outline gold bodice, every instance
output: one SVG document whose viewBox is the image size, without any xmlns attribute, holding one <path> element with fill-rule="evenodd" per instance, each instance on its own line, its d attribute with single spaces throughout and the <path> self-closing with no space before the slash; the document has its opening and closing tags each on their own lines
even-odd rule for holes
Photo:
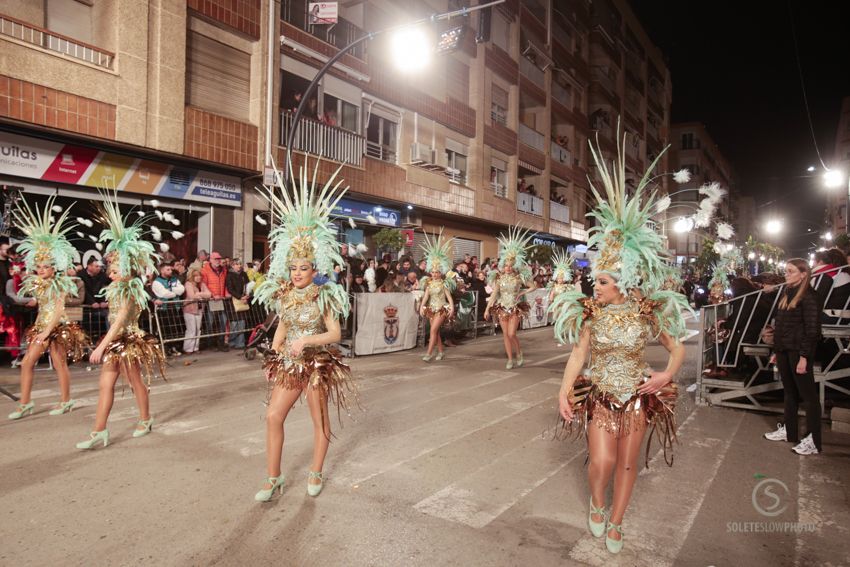
<svg viewBox="0 0 850 567">
<path fill-rule="evenodd" d="M 494 283 L 498 296 L 496 302 L 497 303 L 508 309 L 513 309 L 519 302 L 518 295 L 522 289 L 522 281 L 517 273 L 509 273 L 511 274 L 501 273 Z"/>
<path fill-rule="evenodd" d="M 608 305 L 596 308 L 590 321 L 591 359 L 589 371 L 591 381 L 603 391 L 610 393 L 622 399 L 627 399 L 632 395 L 648 368 L 644 358 L 645 347 L 651 334 L 650 326 L 645 316 L 641 315 L 639 305 L 632 300 L 620 305 Z"/>
<path fill-rule="evenodd" d="M 284 291 L 280 297 L 279 312 L 281 323 L 287 327 L 285 343 L 288 344 L 301 337 L 315 335 L 326 332 L 324 317 L 320 310 L 318 301 L 319 287 L 313 283 L 303 289 L 293 287 Z M 288 352 L 288 348 L 283 352 Z"/>
<path fill-rule="evenodd" d="M 135 301 L 129 300 L 125 300 L 128 306 L 128 314 L 122 327 L 119 331 L 118 336 L 130 334 L 139 334 L 143 332 L 139 326 L 139 320 L 141 313 L 141 309 Z M 125 301 L 113 300 L 109 302 L 108 319 L 110 326 L 115 322 L 120 312 L 125 305 Z"/>
<path fill-rule="evenodd" d="M 437 311 L 448 305 L 448 302 L 446 298 L 446 287 L 444 279 L 436 280 L 429 277 L 426 288 L 429 295 L 428 306 L 432 311 Z"/>
<path fill-rule="evenodd" d="M 564 283 L 554 282 L 551 287 L 551 292 L 555 292 L 554 293 L 553 297 L 556 297 L 562 293 L 573 287 L 573 284 L 569 283 Z"/>
<path fill-rule="evenodd" d="M 39 279 L 35 285 L 33 294 L 38 304 L 38 311 L 34 326 L 40 331 L 45 329 L 53 317 L 57 309 L 62 309 L 60 296 L 51 284 L 50 280 Z M 68 321 L 64 311 L 58 323 L 60 324 L 67 323 Z"/>
</svg>

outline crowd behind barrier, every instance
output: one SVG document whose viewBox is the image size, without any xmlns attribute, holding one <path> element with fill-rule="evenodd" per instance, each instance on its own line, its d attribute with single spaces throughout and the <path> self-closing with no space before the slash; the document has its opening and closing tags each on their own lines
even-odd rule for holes
<svg viewBox="0 0 850 567">
<path fill-rule="evenodd" d="M 714 305 L 706 305 L 701 310 L 700 356 L 698 361 L 697 404 L 713 405 L 778 412 L 782 412 L 781 397 L 782 383 L 772 363 L 772 325 L 785 284 L 776 279 L 774 284 L 742 293 L 734 293 L 728 301 Z M 848 266 L 831 266 L 814 274 L 810 285 L 816 290 L 821 306 L 822 337 L 819 343 L 814 368 L 822 408 L 825 414 L 837 402 L 843 403 L 850 394 L 850 279 Z"/>
</svg>

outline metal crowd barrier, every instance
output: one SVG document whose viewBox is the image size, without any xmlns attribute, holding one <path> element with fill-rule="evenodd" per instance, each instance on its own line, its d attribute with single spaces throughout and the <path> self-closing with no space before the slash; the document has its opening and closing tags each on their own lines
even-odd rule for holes
<svg viewBox="0 0 850 567">
<path fill-rule="evenodd" d="M 712 405 L 782 413 L 782 409 L 778 404 L 768 405 L 762 394 L 783 390 L 783 386 L 778 374 L 769 362 L 773 351 L 772 346 L 764 342 L 765 329 L 772 324 L 785 285 L 781 284 L 769 292 L 760 290 L 734 298 L 721 304 L 704 306 L 701 310 L 696 402 L 701 405 Z M 833 286 L 834 282 L 819 273 L 811 283 L 823 299 L 822 326 L 822 339 L 819 345 L 814 375 L 823 411 L 826 412 L 825 401 L 829 390 L 850 396 L 850 389 L 837 383 L 850 375 L 850 341 L 850 282 L 844 286 Z"/>
<path fill-rule="evenodd" d="M 159 338 L 164 352 L 168 353 L 170 344 L 172 352 L 181 343 L 185 346 L 193 346 L 197 349 L 203 343 L 215 342 L 220 346 L 240 349 L 245 347 L 253 331 L 266 320 L 268 313 L 265 308 L 248 300 L 247 305 L 234 302 L 232 297 L 219 300 L 177 300 L 157 302 L 153 304 L 153 334 Z M 192 318 L 187 316 L 187 307 L 200 313 L 192 314 Z"/>
</svg>

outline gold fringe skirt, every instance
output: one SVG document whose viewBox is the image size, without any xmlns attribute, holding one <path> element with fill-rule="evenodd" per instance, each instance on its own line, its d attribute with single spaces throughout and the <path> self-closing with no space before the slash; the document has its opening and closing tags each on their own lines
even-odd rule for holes
<svg viewBox="0 0 850 567">
<path fill-rule="evenodd" d="M 434 310 L 427 306 L 424 309 L 424 316 L 430 320 L 434 317 L 440 315 L 447 317 L 444 322 L 452 322 L 454 319 L 454 310 L 450 309 L 449 305 L 445 305 L 439 309 Z"/>
<path fill-rule="evenodd" d="M 677 384 L 670 382 L 655 394 L 634 394 L 623 403 L 616 396 L 602 391 L 585 376 L 581 376 L 577 380 L 571 393 L 571 399 L 574 416 L 572 422 L 567 422 L 560 416 L 555 438 L 576 438 L 583 433 L 586 438 L 591 423 L 618 438 L 644 428 L 648 429 L 646 444 L 645 464 L 648 469 L 650 450 L 653 438 L 657 439 L 663 449 L 665 461 L 671 467 L 673 463 L 673 443 L 677 441 L 676 434 L 675 406 L 678 395 Z"/>
<path fill-rule="evenodd" d="M 512 308 L 508 308 L 499 303 L 494 304 L 490 311 L 496 321 L 509 318 L 515 315 L 523 316 L 530 311 L 530 307 L 529 303 L 525 301 L 521 301 Z"/>
<path fill-rule="evenodd" d="M 57 325 L 44 343 L 45 350 L 49 350 L 50 346 L 55 343 L 66 352 L 67 359 L 72 362 L 76 363 L 84 358 L 87 350 L 91 348 L 91 340 L 77 322 L 68 322 Z M 33 325 L 26 330 L 24 335 L 27 344 L 34 344 L 37 336 L 42 331 Z"/>
<path fill-rule="evenodd" d="M 153 335 L 144 332 L 123 334 L 108 344 L 103 357 L 103 364 L 118 363 L 119 372 L 127 376 L 133 367 L 139 367 L 142 377 L 150 388 L 152 378 L 158 373 L 162 379 L 166 380 L 165 368 L 166 360 L 159 341 Z"/>
<path fill-rule="evenodd" d="M 263 369 L 269 386 L 267 403 L 270 399 L 272 389 L 277 385 L 289 390 L 320 389 L 329 403 L 335 403 L 340 422 L 342 410 L 349 412 L 349 397 L 356 399 L 357 394 L 352 380 L 350 367 L 344 363 L 341 352 L 333 348 L 324 348 L 320 349 L 305 349 L 299 359 L 292 359 L 281 353 L 270 351 L 264 356 Z"/>
</svg>

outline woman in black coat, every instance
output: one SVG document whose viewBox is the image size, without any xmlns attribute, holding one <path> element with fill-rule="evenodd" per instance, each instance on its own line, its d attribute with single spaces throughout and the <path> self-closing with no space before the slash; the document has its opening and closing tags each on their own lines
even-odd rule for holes
<svg viewBox="0 0 850 567">
<path fill-rule="evenodd" d="M 813 364 L 817 345 L 821 335 L 820 316 L 821 309 L 817 293 L 810 285 L 811 271 L 806 261 L 802 259 L 791 259 L 786 262 L 786 286 L 782 293 L 777 307 L 774 334 L 775 360 L 784 386 L 784 425 L 780 425 L 776 431 L 765 434 L 765 438 L 775 441 L 789 441 L 795 443 L 799 442 L 797 421 L 798 401 L 802 397 L 805 407 L 808 435 L 792 450 L 801 455 L 818 454 L 821 450 L 821 408 L 818 390 L 813 374 Z"/>
</svg>

